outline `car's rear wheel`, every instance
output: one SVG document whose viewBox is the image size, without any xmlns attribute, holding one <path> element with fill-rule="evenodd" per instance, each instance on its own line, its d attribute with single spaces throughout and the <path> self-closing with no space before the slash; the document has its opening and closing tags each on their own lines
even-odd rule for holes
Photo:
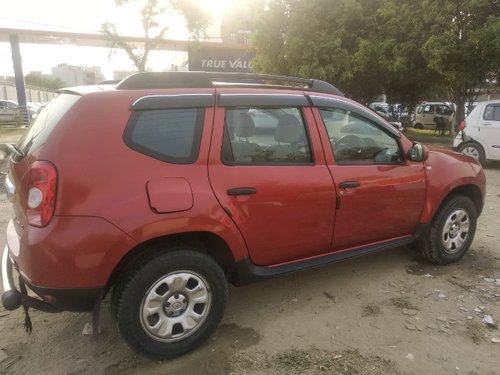
<svg viewBox="0 0 500 375">
<path fill-rule="evenodd" d="M 418 123 L 414 125 L 414 128 L 417 129 L 424 129 L 423 125 L 420 123 Z"/>
<path fill-rule="evenodd" d="M 419 240 L 418 246 L 424 258 L 432 262 L 439 264 L 446 264 L 457 261 L 462 258 L 469 248 L 473 240 L 475 234 L 477 223 L 477 211 L 475 206 L 471 199 L 462 195 L 457 195 L 447 200 L 440 209 L 436 215 L 426 236 Z"/>
<path fill-rule="evenodd" d="M 119 333 L 133 349 L 151 358 L 160 359 L 170 358 L 184 354 L 201 344 L 215 329 L 223 316 L 227 295 L 227 285 L 225 276 L 219 265 L 209 256 L 193 250 L 176 250 L 151 258 L 140 265 L 122 280 L 125 284 L 116 288 L 116 294 L 112 300 Z"/>
<path fill-rule="evenodd" d="M 459 152 L 466 155 L 473 157 L 478 160 L 481 164 L 484 163 L 485 159 L 485 152 L 483 148 L 479 143 L 475 142 L 468 142 L 459 146 L 458 151 Z"/>
</svg>

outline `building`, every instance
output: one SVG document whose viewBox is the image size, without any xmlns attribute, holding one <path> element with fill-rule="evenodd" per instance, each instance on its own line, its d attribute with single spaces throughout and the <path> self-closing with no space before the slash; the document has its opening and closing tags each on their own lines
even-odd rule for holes
<svg viewBox="0 0 500 375">
<path fill-rule="evenodd" d="M 253 14 L 251 5 L 253 1 L 249 0 L 242 0 L 237 3 L 234 3 L 225 9 L 221 21 L 221 35 L 223 43 L 229 43 L 233 44 L 235 43 L 247 46 L 251 43 L 250 37 L 251 35 L 251 21 Z"/>
<path fill-rule="evenodd" d="M 100 67 L 89 67 L 77 66 L 66 64 L 59 64 L 58 66 L 52 68 L 52 75 L 57 78 L 61 79 L 67 86 L 71 86 L 90 85 L 98 83 L 103 80 L 103 76 Z"/>
</svg>

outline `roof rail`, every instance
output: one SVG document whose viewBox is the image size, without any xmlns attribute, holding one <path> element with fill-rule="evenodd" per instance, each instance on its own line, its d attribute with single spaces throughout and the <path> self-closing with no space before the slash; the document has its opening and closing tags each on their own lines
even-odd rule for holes
<svg viewBox="0 0 500 375">
<path fill-rule="evenodd" d="M 308 79 L 286 76 L 249 73 L 205 72 L 204 72 L 143 72 L 130 75 L 117 84 L 116 89 L 126 90 L 137 89 L 183 88 L 210 88 L 223 86 L 226 87 L 244 87 L 267 88 L 292 89 L 312 91 L 343 96 L 342 92 L 332 85 L 324 81 L 315 79 Z"/>
<path fill-rule="evenodd" d="M 119 83 L 121 81 L 119 80 L 104 80 L 99 82 L 98 81 L 97 85 L 115 85 Z"/>
</svg>

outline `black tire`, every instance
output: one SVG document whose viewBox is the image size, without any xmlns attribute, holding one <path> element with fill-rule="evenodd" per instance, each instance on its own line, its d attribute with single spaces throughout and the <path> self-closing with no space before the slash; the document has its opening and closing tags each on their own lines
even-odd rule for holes
<svg viewBox="0 0 500 375">
<path fill-rule="evenodd" d="M 420 130 L 424 129 L 423 125 L 420 123 L 418 123 L 414 125 L 415 130 L 416 129 L 420 129 Z"/>
<path fill-rule="evenodd" d="M 457 151 L 466 155 L 474 157 L 476 159 L 482 164 L 485 162 L 485 152 L 483 148 L 479 143 L 472 141 L 471 142 L 467 142 L 460 145 Z"/>
<path fill-rule="evenodd" d="M 477 211 L 475 206 L 471 199 L 462 195 L 456 195 L 444 202 L 435 216 L 429 229 L 413 246 L 419 250 L 425 259 L 434 263 L 442 265 L 451 263 L 460 260 L 465 254 L 469 248 L 473 240 L 476 231 L 477 221 Z"/>
<path fill-rule="evenodd" d="M 227 298 L 227 284 L 225 276 L 219 265 L 209 256 L 193 250 L 177 249 L 146 260 L 131 272 L 117 282 L 121 283 L 113 289 L 112 310 L 115 316 L 119 333 L 131 348 L 148 357 L 156 359 L 172 358 L 187 353 L 205 341 L 218 325 L 223 315 Z"/>
</svg>

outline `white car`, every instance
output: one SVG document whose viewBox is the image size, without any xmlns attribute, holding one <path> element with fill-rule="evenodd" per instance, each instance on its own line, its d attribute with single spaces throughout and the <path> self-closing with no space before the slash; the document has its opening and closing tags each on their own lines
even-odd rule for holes
<svg viewBox="0 0 500 375">
<path fill-rule="evenodd" d="M 462 123 L 453 144 L 454 150 L 473 157 L 477 159 L 482 163 L 486 160 L 500 160 L 500 100 L 478 102 L 477 105 Z"/>
</svg>

